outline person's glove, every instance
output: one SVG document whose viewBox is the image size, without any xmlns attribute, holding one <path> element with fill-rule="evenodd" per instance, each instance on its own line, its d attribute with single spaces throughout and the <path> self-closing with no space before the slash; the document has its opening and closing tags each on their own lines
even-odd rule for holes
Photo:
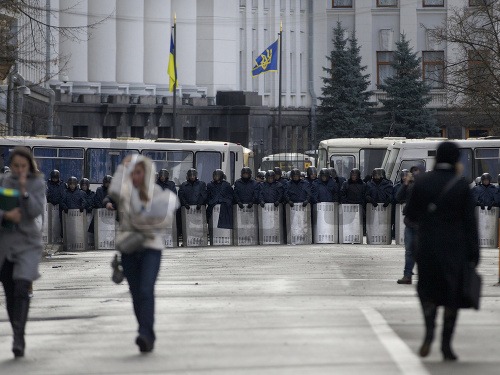
<svg viewBox="0 0 500 375">
<path fill-rule="evenodd" d="M 487 209 L 489 212 L 492 208 L 492 206 L 488 206 Z"/>
<path fill-rule="evenodd" d="M 280 203 L 278 202 L 280 201 L 276 201 L 275 203 L 274 201 L 274 206 L 277 207 L 278 207 Z"/>
<path fill-rule="evenodd" d="M 79 210 L 82 214 L 84 210 L 84 209 L 82 206 L 80 209 L 79 207 Z"/>
<path fill-rule="evenodd" d="M 248 209 L 251 209 L 253 207 L 253 203 L 249 203 L 247 206 Z"/>
<path fill-rule="evenodd" d="M 378 207 L 378 203 L 376 202 L 374 202 L 372 203 L 373 207 Z"/>
<path fill-rule="evenodd" d="M 294 207 L 294 203 L 291 201 L 287 202 L 289 203 L 290 207 Z"/>
<path fill-rule="evenodd" d="M 260 205 L 263 209 L 265 207 L 265 203 L 264 202 L 260 202 Z"/>
<path fill-rule="evenodd" d="M 308 201 L 304 201 L 302 204 L 303 207 L 306 207 L 307 206 L 309 202 Z"/>
<path fill-rule="evenodd" d="M 241 209 L 245 208 L 244 207 L 243 203 L 239 202 L 237 203 L 239 208 Z"/>
<path fill-rule="evenodd" d="M 383 207 L 388 207 L 390 204 L 390 202 L 387 202 L 383 204 Z"/>
<path fill-rule="evenodd" d="M 184 205 L 184 206 L 188 211 L 190 209 L 190 205 L 188 204 Z"/>
<path fill-rule="evenodd" d="M 485 206 L 483 205 L 480 206 L 481 210 L 485 210 Z"/>
<path fill-rule="evenodd" d="M 201 206 L 199 203 L 196 207 L 196 210 L 199 210 L 197 211 L 201 210 Z"/>
</svg>

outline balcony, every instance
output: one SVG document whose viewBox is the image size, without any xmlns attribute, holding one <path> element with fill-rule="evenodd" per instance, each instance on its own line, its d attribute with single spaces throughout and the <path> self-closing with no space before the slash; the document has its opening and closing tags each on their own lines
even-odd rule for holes
<svg viewBox="0 0 500 375">
<path fill-rule="evenodd" d="M 428 108 L 445 108 L 447 105 L 447 92 L 444 90 L 431 90 L 431 101 L 428 105 Z M 381 100 L 387 98 L 387 92 L 380 90 L 374 90 L 373 93 L 372 100 L 370 101 L 377 103 L 375 108 L 381 108 L 382 106 Z"/>
</svg>

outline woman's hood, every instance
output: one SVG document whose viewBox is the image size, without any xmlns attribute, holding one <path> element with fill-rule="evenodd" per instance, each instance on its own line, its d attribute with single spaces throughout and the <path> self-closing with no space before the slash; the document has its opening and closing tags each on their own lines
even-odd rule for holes
<svg viewBox="0 0 500 375">
<path fill-rule="evenodd" d="M 149 199 L 152 200 L 154 190 L 156 185 L 156 167 L 152 160 L 142 155 L 133 154 L 130 162 L 127 166 L 127 174 L 131 181 L 130 175 L 135 167 L 137 163 L 143 162 L 145 168 L 145 185 L 147 194 Z"/>
</svg>

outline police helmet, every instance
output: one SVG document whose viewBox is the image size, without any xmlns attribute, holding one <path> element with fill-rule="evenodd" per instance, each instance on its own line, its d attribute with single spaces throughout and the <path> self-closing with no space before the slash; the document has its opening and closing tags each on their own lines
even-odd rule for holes
<svg viewBox="0 0 500 375">
<path fill-rule="evenodd" d="M 265 174 L 265 178 L 267 179 L 271 177 L 274 178 L 275 178 L 276 173 L 275 172 L 274 170 L 268 170 Z"/>
<path fill-rule="evenodd" d="M 103 185 L 107 183 L 111 183 L 112 179 L 112 176 L 110 175 L 106 175 L 103 179 L 102 183 Z"/>
<path fill-rule="evenodd" d="M 273 170 L 275 174 L 275 176 L 277 175 L 282 176 L 282 171 L 280 167 L 274 167 Z"/>
<path fill-rule="evenodd" d="M 55 169 L 50 172 L 50 178 L 51 180 L 54 179 L 60 180 L 60 172 L 57 170 Z"/>
<path fill-rule="evenodd" d="M 319 178 L 322 179 L 323 177 L 327 177 L 325 178 L 327 179 L 331 177 L 330 172 L 327 168 L 322 168 L 319 173 Z"/>
<path fill-rule="evenodd" d="M 356 176 L 357 178 L 357 180 L 361 180 L 361 173 L 359 169 L 357 168 L 355 168 L 350 171 L 350 176 L 352 179 L 352 176 Z"/>
<path fill-rule="evenodd" d="M 480 185 L 481 183 L 481 178 L 480 176 L 475 178 L 475 183 L 476 185 Z"/>
<path fill-rule="evenodd" d="M 248 167 L 243 167 L 241 170 L 241 178 L 245 178 L 243 177 L 246 173 L 249 177 L 247 178 L 251 178 L 252 176 L 252 170 Z"/>
<path fill-rule="evenodd" d="M 381 179 L 383 178 L 383 174 L 381 168 L 374 168 L 372 172 L 372 179 Z"/>
<path fill-rule="evenodd" d="M 401 182 L 408 174 L 410 172 L 406 169 L 404 169 L 400 171 L 400 178 Z"/>
<path fill-rule="evenodd" d="M 263 179 L 265 179 L 266 175 L 266 172 L 262 171 L 259 171 L 256 176 L 256 178 Z"/>
<path fill-rule="evenodd" d="M 483 183 L 485 182 L 483 181 L 488 180 L 490 184 L 492 180 L 492 179 L 491 175 L 488 173 L 483 173 L 481 176 L 481 183 L 485 184 Z"/>
<path fill-rule="evenodd" d="M 294 177 L 298 177 L 300 180 L 301 174 L 301 173 L 299 169 L 295 168 L 291 170 L 290 174 L 290 178 L 292 181 Z"/>
<path fill-rule="evenodd" d="M 89 179 L 85 178 L 82 178 L 80 181 L 80 187 L 84 186 L 84 185 L 88 187 L 90 187 L 90 183 Z"/>
<path fill-rule="evenodd" d="M 75 186 L 78 185 L 78 179 L 76 177 L 72 176 L 68 178 L 67 183 L 69 185 L 74 184 Z"/>
<path fill-rule="evenodd" d="M 306 173 L 308 178 L 312 177 L 313 176 L 317 176 L 317 168 L 312 166 L 311 166 L 307 168 Z"/>
<path fill-rule="evenodd" d="M 158 173 L 158 178 L 162 178 L 162 177 L 166 179 L 167 181 L 169 178 L 169 171 L 166 169 L 161 169 Z"/>
<path fill-rule="evenodd" d="M 225 177 L 224 172 L 220 169 L 216 169 L 213 173 L 213 180 L 221 181 L 225 179 Z M 217 180 L 216 178 L 217 176 Z"/>
<path fill-rule="evenodd" d="M 335 179 L 336 177 L 337 179 L 338 175 L 336 169 L 332 167 L 333 168 L 329 168 L 330 176 Z"/>
<path fill-rule="evenodd" d="M 187 179 L 190 179 L 192 177 L 197 178 L 198 173 L 196 169 L 192 168 L 187 171 L 187 176 L 186 174 Z"/>
</svg>

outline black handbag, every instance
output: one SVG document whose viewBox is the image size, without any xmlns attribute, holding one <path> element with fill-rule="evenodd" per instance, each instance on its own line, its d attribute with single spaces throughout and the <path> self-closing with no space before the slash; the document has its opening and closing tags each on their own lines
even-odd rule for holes
<svg viewBox="0 0 500 375">
<path fill-rule="evenodd" d="M 477 273 L 475 268 L 473 264 L 469 264 L 464 268 L 463 293 L 463 298 L 465 307 L 471 307 L 479 311 L 480 305 L 480 301 L 482 284 L 482 280 L 481 276 Z"/>
</svg>

